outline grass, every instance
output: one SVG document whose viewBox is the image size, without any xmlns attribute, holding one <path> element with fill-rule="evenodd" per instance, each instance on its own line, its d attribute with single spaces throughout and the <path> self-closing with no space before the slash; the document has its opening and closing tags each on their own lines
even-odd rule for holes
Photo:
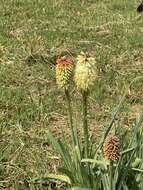
<svg viewBox="0 0 143 190">
<path fill-rule="evenodd" d="M 142 35 L 143 27 L 143 21 L 142 16 L 136 13 L 137 2 L 128 0 L 104 0 L 100 1 L 96 0 L 76 0 L 72 1 L 66 0 L 43 0 L 39 1 L 33 0 L 25 0 L 13 1 L 5 0 L 0 6 L 0 87 L 0 185 L 0 189 L 7 189 L 14 190 L 29 189 L 29 182 L 31 189 L 37 189 L 32 183 L 37 179 L 41 179 L 45 176 L 52 170 L 56 171 L 55 165 L 60 162 L 56 159 L 51 161 L 51 151 L 47 139 L 47 130 L 48 126 L 52 127 L 56 134 L 59 135 L 58 128 L 67 126 L 67 120 L 65 110 L 65 101 L 61 93 L 57 89 L 54 70 L 49 61 L 42 57 L 49 57 L 49 50 L 56 48 L 66 48 L 74 50 L 78 53 L 82 50 L 94 51 L 96 53 L 99 78 L 91 95 L 89 104 L 90 110 L 89 116 L 94 124 L 104 126 L 109 119 L 113 109 L 118 102 L 126 86 L 136 77 L 143 75 L 143 39 Z M 127 127 L 134 122 L 136 115 L 143 104 L 143 93 L 142 82 L 138 82 L 131 87 L 120 117 L 117 122 L 117 125 Z M 73 90 L 73 98 L 77 97 L 74 106 L 80 101 L 80 95 Z M 75 114 L 78 119 L 80 106 L 75 108 Z M 31 54 L 35 56 L 35 60 L 31 59 L 28 65 L 27 61 Z"/>
</svg>

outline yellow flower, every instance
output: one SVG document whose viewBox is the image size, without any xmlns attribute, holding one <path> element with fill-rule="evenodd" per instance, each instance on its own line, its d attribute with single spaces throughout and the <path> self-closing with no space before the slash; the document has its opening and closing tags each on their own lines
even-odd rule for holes
<svg viewBox="0 0 143 190">
<path fill-rule="evenodd" d="M 95 81 L 97 77 L 96 66 L 96 62 L 95 58 L 90 56 L 85 53 L 81 52 L 81 54 L 77 56 L 77 63 L 75 69 L 75 82 L 78 89 L 81 89 L 85 91 L 89 90 L 94 84 Z"/>
<path fill-rule="evenodd" d="M 58 87 L 62 89 L 68 89 L 70 80 L 71 80 L 73 68 L 74 68 L 74 63 L 72 59 L 66 56 L 64 56 L 62 57 L 57 59 L 56 64 L 56 79 Z"/>
</svg>

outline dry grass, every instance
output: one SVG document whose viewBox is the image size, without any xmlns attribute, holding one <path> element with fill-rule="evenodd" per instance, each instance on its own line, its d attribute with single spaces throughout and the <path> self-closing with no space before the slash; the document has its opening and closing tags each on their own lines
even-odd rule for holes
<svg viewBox="0 0 143 190">
<path fill-rule="evenodd" d="M 52 163 L 53 170 L 56 172 L 55 166 L 58 160 L 51 162 L 51 152 L 47 139 L 47 128 L 51 126 L 57 136 L 61 135 L 61 126 L 69 136 L 69 131 L 67 127 L 66 108 L 62 93 L 57 89 L 55 79 L 54 66 L 51 66 L 54 60 L 52 53 L 55 50 L 67 49 L 72 50 L 75 54 L 83 50 L 87 50 L 96 52 L 98 71 L 100 77 L 96 84 L 94 89 L 90 96 L 89 103 L 89 118 L 91 122 L 92 130 L 97 135 L 96 129 L 100 131 L 97 126 L 104 126 L 110 119 L 111 113 L 123 93 L 124 89 L 135 77 L 143 75 L 143 42 L 142 38 L 143 22 L 142 15 L 138 15 L 136 12 L 137 1 L 124 0 L 116 1 L 117 0 L 102 1 L 86 0 L 66 1 L 62 0 L 58 1 L 45 0 L 37 1 L 34 0 L 30 1 L 11 1 L 7 0 L 0 4 L 0 39 L 1 43 L 0 48 L 0 143 L 0 189 L 15 190 L 37 189 L 31 184 L 35 179 L 44 177 L 50 172 L 49 167 Z M 134 84 L 131 88 L 123 108 L 123 113 L 119 119 L 117 125 L 133 125 L 136 114 L 143 104 L 143 90 L 141 81 Z M 79 93 L 73 88 L 72 90 L 73 104 L 75 116 L 78 118 L 81 110 Z"/>
</svg>

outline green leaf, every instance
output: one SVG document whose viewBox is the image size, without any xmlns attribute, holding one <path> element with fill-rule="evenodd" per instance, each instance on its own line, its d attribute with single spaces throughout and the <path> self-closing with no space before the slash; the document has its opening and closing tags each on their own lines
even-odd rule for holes
<svg viewBox="0 0 143 190">
<path fill-rule="evenodd" d="M 130 167 L 130 165 L 133 159 L 133 157 L 136 151 L 136 149 L 134 149 L 128 161 L 124 167 L 124 171 L 120 174 L 120 179 L 117 190 L 121 190 L 123 182 L 124 182 L 125 178 L 128 174 L 128 171 Z"/>
<path fill-rule="evenodd" d="M 129 190 L 129 189 L 126 184 L 127 183 L 123 183 L 123 190 Z"/>
<path fill-rule="evenodd" d="M 84 162 L 93 163 L 95 167 L 96 164 L 102 166 L 107 170 L 107 165 L 108 167 L 109 163 L 107 160 L 103 159 L 103 160 L 89 159 L 82 159 L 81 162 Z"/>
<path fill-rule="evenodd" d="M 70 179 L 73 184 L 75 181 L 75 179 L 76 175 L 73 175 L 72 171 L 70 171 L 66 168 L 61 167 L 57 169 L 59 170 L 58 171 L 61 173 L 65 174 L 65 175 L 69 177 L 67 178 L 71 178 Z"/>
<path fill-rule="evenodd" d="M 143 173 L 143 170 L 136 168 L 132 168 L 132 170 L 137 171 L 135 172 Z"/>
<path fill-rule="evenodd" d="M 130 152 L 131 152 L 137 148 L 137 146 L 130 148 L 123 151 L 121 153 L 122 156 L 129 153 Z"/>
<path fill-rule="evenodd" d="M 48 137 L 52 144 L 54 148 L 61 156 L 66 166 L 69 167 L 71 166 L 71 156 L 69 156 L 69 152 L 68 151 L 67 152 L 65 148 L 60 141 L 59 141 L 55 138 L 50 130 L 48 132 Z"/>
<path fill-rule="evenodd" d="M 50 174 L 46 177 L 49 178 L 56 179 L 57 180 L 65 182 L 69 184 L 71 184 L 70 178 L 68 176 L 62 175 Z"/>
<path fill-rule="evenodd" d="M 70 190 L 93 190 L 91 189 L 78 187 L 74 187 Z"/>
</svg>

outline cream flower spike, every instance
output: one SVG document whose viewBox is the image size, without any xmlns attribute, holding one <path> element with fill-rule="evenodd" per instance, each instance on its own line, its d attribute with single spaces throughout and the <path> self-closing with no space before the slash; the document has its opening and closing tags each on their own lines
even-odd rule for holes
<svg viewBox="0 0 143 190">
<path fill-rule="evenodd" d="M 85 91 L 91 90 L 89 89 L 94 85 L 95 79 L 96 81 L 97 76 L 96 61 L 94 57 L 90 56 L 89 55 L 89 54 L 82 52 L 77 56 L 77 61 L 75 69 L 75 81 L 77 88 Z"/>
</svg>

